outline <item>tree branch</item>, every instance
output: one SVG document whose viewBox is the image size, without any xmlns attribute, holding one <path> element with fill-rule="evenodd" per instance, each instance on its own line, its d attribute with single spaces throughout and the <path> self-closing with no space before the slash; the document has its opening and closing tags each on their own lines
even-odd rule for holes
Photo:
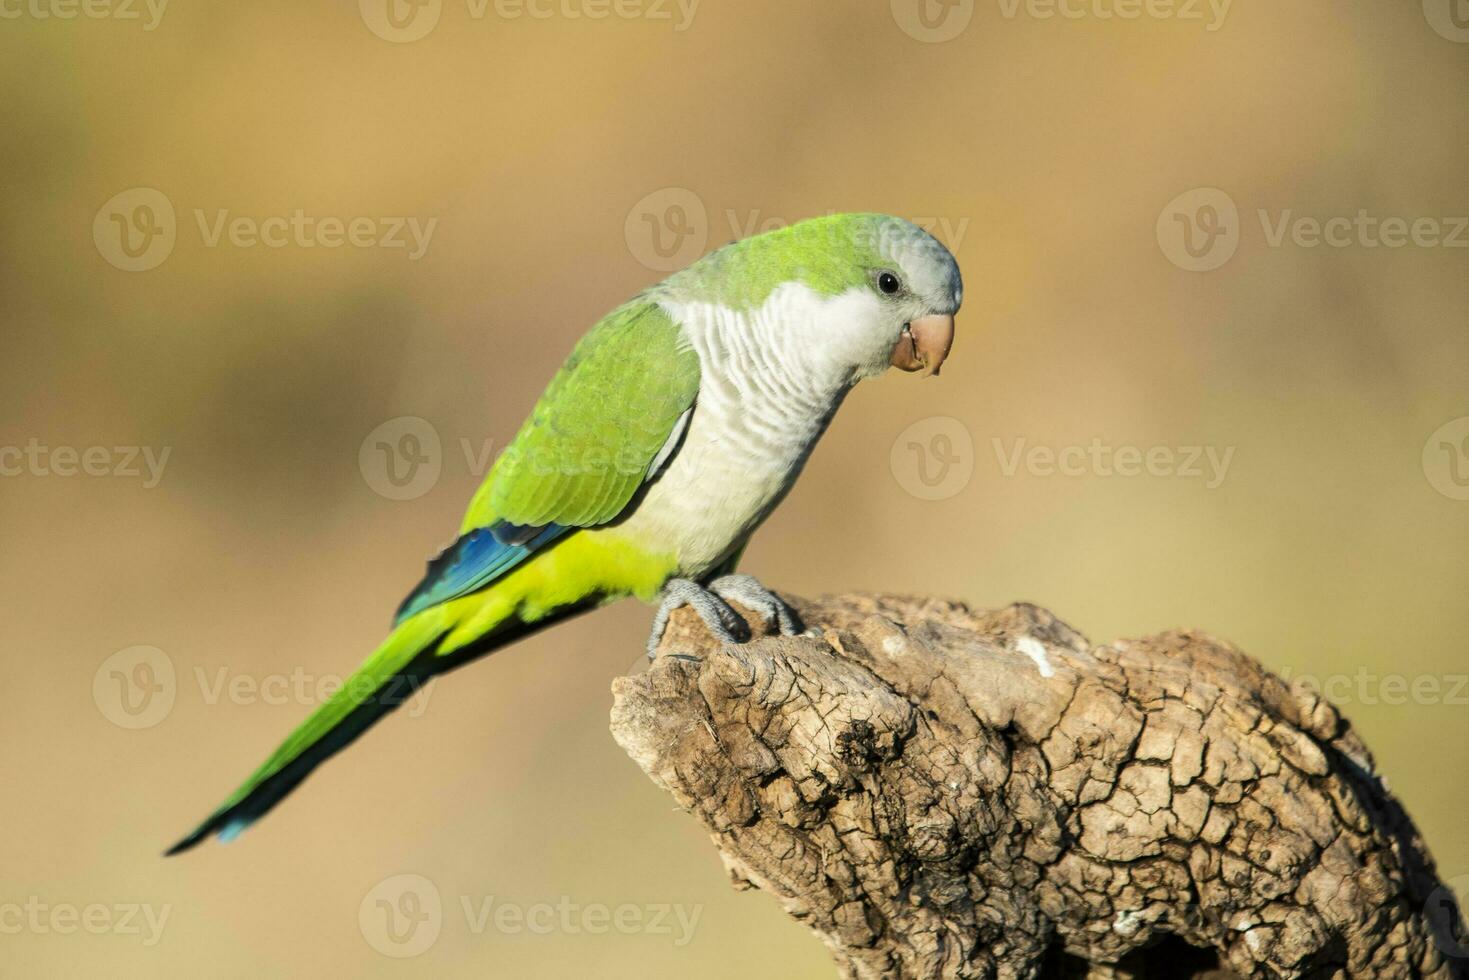
<svg viewBox="0 0 1469 980">
<path fill-rule="evenodd" d="M 1378 774 L 1365 746 L 1332 706 L 1304 689 L 1292 688 L 1233 647 L 1196 632 L 1177 632 L 1096 647 L 1045 610 L 1023 604 L 986 614 L 934 599 L 855 595 L 794 604 L 820 635 L 719 646 L 690 615 L 676 616 L 662 649 L 695 655 L 699 662 L 661 655 L 647 672 L 614 682 L 613 736 L 653 780 L 707 826 L 737 887 L 763 888 L 822 938 L 848 977 L 1469 977 L 1469 950 L 1452 894 L 1439 884 L 1425 844 Z"/>
</svg>

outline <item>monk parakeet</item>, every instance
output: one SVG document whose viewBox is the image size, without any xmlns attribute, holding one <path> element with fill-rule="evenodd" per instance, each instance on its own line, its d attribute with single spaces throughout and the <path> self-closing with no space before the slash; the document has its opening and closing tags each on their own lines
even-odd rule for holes
<svg viewBox="0 0 1469 980">
<path fill-rule="evenodd" d="M 212 833 L 228 840 L 273 807 L 318 765 L 349 744 L 426 680 L 569 616 L 629 595 L 660 604 L 647 648 L 652 656 L 672 610 L 688 604 L 725 643 L 748 639 L 743 622 L 727 604 L 737 600 L 789 634 L 799 630 L 796 616 L 777 596 L 733 570 L 751 534 L 787 494 L 833 415 L 855 383 L 892 367 L 935 374 L 949 352 L 962 296 L 961 274 L 952 253 L 925 231 L 897 217 L 844 213 L 810 220 L 727 245 L 645 291 L 601 320 L 581 339 L 472 499 L 457 541 L 431 562 L 422 581 L 400 605 L 391 633 L 334 697 L 317 709 L 221 807 L 167 853 L 189 849 Z"/>
</svg>

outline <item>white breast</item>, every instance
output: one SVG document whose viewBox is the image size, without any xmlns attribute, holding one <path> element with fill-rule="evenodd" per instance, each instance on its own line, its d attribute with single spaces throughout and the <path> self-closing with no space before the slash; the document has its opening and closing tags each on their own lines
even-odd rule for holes
<svg viewBox="0 0 1469 980">
<path fill-rule="evenodd" d="M 871 315 L 860 296 L 823 297 L 801 284 L 786 284 L 755 311 L 740 312 L 712 304 L 664 302 L 664 307 L 681 326 L 700 359 L 702 385 L 681 446 L 631 516 L 611 532 L 626 535 L 643 547 L 678 555 L 680 575 L 697 578 L 717 568 L 773 510 L 794 482 L 814 446 L 854 380 L 851 368 L 815 337 L 838 335 L 855 317 Z"/>
</svg>

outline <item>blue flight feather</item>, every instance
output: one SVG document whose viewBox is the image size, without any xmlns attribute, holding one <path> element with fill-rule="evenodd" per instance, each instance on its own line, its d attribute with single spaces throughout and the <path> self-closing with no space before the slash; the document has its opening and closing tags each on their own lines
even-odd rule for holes
<svg viewBox="0 0 1469 980">
<path fill-rule="evenodd" d="M 395 626 L 424 609 L 484 588 L 528 557 L 574 529 L 553 523 L 539 528 L 530 528 L 501 521 L 487 528 L 476 529 L 464 535 L 430 562 L 423 580 L 399 607 L 394 621 Z"/>
</svg>

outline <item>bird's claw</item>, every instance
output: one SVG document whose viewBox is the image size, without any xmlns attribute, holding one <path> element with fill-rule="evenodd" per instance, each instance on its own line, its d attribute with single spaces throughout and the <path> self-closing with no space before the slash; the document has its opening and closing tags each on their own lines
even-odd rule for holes
<svg viewBox="0 0 1469 980">
<path fill-rule="evenodd" d="M 799 617 L 791 607 L 751 575 L 731 574 L 719 578 L 710 583 L 709 590 L 727 602 L 736 602 L 758 614 L 768 623 L 776 626 L 780 634 L 787 636 L 799 635 L 804 631 Z"/>
<path fill-rule="evenodd" d="M 684 579 L 672 579 L 664 586 L 661 602 L 656 614 L 647 644 L 647 655 L 650 660 L 656 659 L 658 649 L 673 611 L 687 605 L 696 612 L 710 633 L 723 643 L 742 643 L 750 638 L 748 625 L 720 596 L 690 580 Z"/>
<path fill-rule="evenodd" d="M 782 635 L 795 636 L 804 632 L 799 617 L 791 607 L 752 576 L 733 574 L 715 579 L 705 588 L 688 579 L 673 579 L 666 584 L 647 644 L 648 658 L 654 660 L 673 610 L 687 605 L 698 614 L 708 630 L 722 643 L 743 643 L 752 638 L 749 626 L 730 606 L 731 602 L 740 604 L 763 618 L 766 623 L 774 625 Z M 682 659 L 697 660 L 686 655 L 677 655 Z"/>
</svg>

